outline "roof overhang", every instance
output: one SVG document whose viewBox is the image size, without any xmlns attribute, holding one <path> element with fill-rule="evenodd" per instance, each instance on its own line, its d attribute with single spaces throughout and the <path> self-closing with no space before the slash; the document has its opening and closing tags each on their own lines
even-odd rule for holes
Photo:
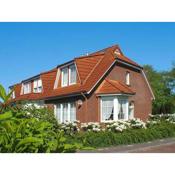
<svg viewBox="0 0 175 175">
<path fill-rule="evenodd" d="M 96 96 L 100 97 L 107 96 L 129 96 L 127 97 L 135 95 L 135 93 L 133 94 L 128 94 L 124 93 L 116 94 L 118 93 L 114 94 L 116 93 L 111 93 L 107 94 L 97 94 Z"/>
</svg>

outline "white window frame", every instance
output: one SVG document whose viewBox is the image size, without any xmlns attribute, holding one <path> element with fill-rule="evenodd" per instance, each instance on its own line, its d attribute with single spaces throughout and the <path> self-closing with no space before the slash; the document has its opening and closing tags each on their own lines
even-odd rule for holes
<svg viewBox="0 0 175 175">
<path fill-rule="evenodd" d="M 71 65 L 61 68 L 61 86 L 64 87 L 76 84 L 77 80 L 77 72 L 75 64 L 69 64 Z M 71 84 L 71 67 L 74 67 L 75 69 L 75 74 L 76 78 L 75 76 L 75 82 L 72 82 Z M 64 77 L 63 79 L 64 75 L 64 70 L 67 70 L 67 81 L 64 85 Z"/>
<path fill-rule="evenodd" d="M 16 95 L 15 97 L 15 91 L 13 89 L 12 95 L 12 99 L 15 99 Z"/>
<path fill-rule="evenodd" d="M 130 85 L 130 72 L 126 72 L 126 85 Z"/>
<path fill-rule="evenodd" d="M 71 102 L 67 103 L 59 103 L 55 105 L 55 114 L 59 122 L 62 123 L 66 122 L 67 121 L 63 121 L 63 106 L 64 104 L 68 105 L 68 109 L 67 114 L 69 116 L 66 117 L 68 122 L 71 122 L 76 121 L 77 116 L 76 115 L 76 102 Z M 75 108 L 75 116 L 72 118 L 75 118 L 75 120 L 72 120 L 71 117 L 71 104 L 74 104 Z M 59 117 L 58 113 L 60 109 L 60 115 Z M 61 107 L 58 107 L 59 106 Z"/>
<path fill-rule="evenodd" d="M 103 96 L 101 96 L 100 99 L 100 114 L 101 122 L 115 121 L 119 120 L 118 117 L 119 111 L 119 107 L 118 109 L 119 105 L 119 99 L 125 99 L 126 101 L 126 115 L 124 119 L 124 120 L 128 120 L 129 118 L 128 112 L 129 108 L 128 97 L 126 96 L 122 96 L 124 97 L 120 96 L 112 95 L 114 96 L 110 95 L 109 96 L 107 95 Z M 105 98 L 109 98 L 109 97 L 111 98 L 112 96 L 113 100 L 114 107 L 113 116 L 113 120 L 103 120 L 102 111 L 103 111 L 102 108 L 103 104 L 101 103 L 103 103 L 103 99 Z"/>
<path fill-rule="evenodd" d="M 76 83 L 77 77 L 76 72 L 76 68 L 75 64 L 73 64 L 69 66 L 69 85 L 77 84 Z M 71 70 L 72 66 L 75 70 L 75 82 L 72 82 L 71 84 L 71 77 L 72 71 Z"/>
<path fill-rule="evenodd" d="M 69 71 L 68 67 L 64 67 L 66 68 L 62 68 L 61 71 L 61 83 L 62 87 L 68 86 L 69 82 Z M 64 71 L 62 70 L 67 70 L 67 81 L 64 85 L 64 77 L 63 79 L 64 75 Z"/>
<path fill-rule="evenodd" d="M 27 94 L 31 93 L 31 82 L 27 82 L 29 83 L 23 83 L 23 94 Z"/>
<path fill-rule="evenodd" d="M 36 79 L 35 81 L 34 79 L 33 86 L 33 92 L 36 93 L 41 93 L 43 88 L 42 84 L 42 80 L 40 79 Z M 35 88 L 35 84 L 36 82 L 36 86 Z M 39 84 L 39 82 L 40 82 L 40 83 Z M 40 91 L 40 89 L 41 89 L 41 90 Z"/>
</svg>

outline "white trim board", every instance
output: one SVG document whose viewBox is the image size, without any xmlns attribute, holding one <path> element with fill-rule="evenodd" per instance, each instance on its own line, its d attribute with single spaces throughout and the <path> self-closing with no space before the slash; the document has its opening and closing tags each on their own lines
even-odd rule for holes
<svg viewBox="0 0 175 175">
<path fill-rule="evenodd" d="M 155 97 L 151 87 L 147 78 L 143 70 L 142 69 L 142 73 L 146 81 L 150 91 L 153 97 L 153 100 L 155 100 Z"/>
<path fill-rule="evenodd" d="M 101 80 L 105 75 L 111 68 L 116 62 L 116 59 L 105 72 L 101 77 L 90 90 L 90 91 L 87 92 L 87 94 L 90 94 L 91 92 Z"/>
</svg>

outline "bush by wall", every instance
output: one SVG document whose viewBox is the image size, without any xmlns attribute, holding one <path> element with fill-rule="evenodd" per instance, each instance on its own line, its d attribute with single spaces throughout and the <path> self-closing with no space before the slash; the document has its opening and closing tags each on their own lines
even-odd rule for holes
<svg viewBox="0 0 175 175">
<path fill-rule="evenodd" d="M 128 129 L 121 133 L 117 133 L 110 131 L 102 131 L 95 133 L 91 131 L 92 132 L 81 132 L 73 136 L 67 136 L 70 143 L 72 143 L 77 142 L 82 144 L 87 147 L 95 147 L 93 148 L 104 147 L 113 146 L 127 144 L 141 143 L 157 139 L 168 138 L 166 137 L 171 137 L 175 136 L 175 125 L 167 122 L 161 122 L 161 124 L 152 126 L 146 129 L 142 128 L 143 129 Z"/>
</svg>

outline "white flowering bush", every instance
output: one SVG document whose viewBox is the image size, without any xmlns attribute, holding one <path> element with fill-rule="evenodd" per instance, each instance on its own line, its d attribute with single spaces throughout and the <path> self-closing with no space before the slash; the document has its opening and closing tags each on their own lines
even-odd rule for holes
<svg viewBox="0 0 175 175">
<path fill-rule="evenodd" d="M 99 123 L 95 122 L 90 122 L 88 123 L 82 123 L 81 125 L 81 129 L 84 131 L 90 131 L 97 132 L 101 131 L 101 127 Z"/>
<path fill-rule="evenodd" d="M 175 115 L 173 116 L 174 115 L 170 116 L 170 117 L 166 119 L 166 121 L 171 123 L 174 124 L 175 124 Z"/>
<path fill-rule="evenodd" d="M 126 121 L 122 120 L 118 120 L 118 121 L 107 122 L 106 125 L 106 130 L 109 131 L 118 132 L 122 132 L 130 127 L 130 124 Z"/>
<path fill-rule="evenodd" d="M 141 120 L 139 118 L 136 118 L 132 119 L 128 121 L 130 124 L 130 128 L 135 129 L 147 128 L 146 127 L 146 123 L 145 123 Z"/>
<path fill-rule="evenodd" d="M 159 120 L 149 120 L 146 122 L 146 126 L 149 127 L 150 127 L 160 124 L 162 122 Z"/>
<path fill-rule="evenodd" d="M 74 134 L 80 131 L 79 126 L 78 128 L 78 123 L 80 122 L 76 121 L 73 121 L 75 122 L 67 122 L 59 124 L 58 123 L 59 127 L 59 130 L 63 131 L 65 134 L 70 134 L 68 135 Z"/>
</svg>

